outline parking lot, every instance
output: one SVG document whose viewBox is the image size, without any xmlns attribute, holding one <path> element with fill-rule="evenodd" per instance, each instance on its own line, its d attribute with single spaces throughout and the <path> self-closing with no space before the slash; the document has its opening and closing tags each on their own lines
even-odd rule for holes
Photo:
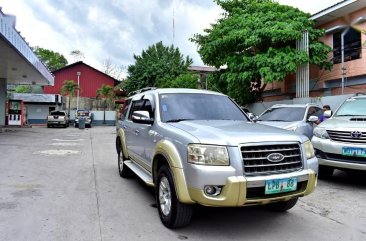
<svg viewBox="0 0 366 241">
<path fill-rule="evenodd" d="M 295 207 L 286 213 L 274 213 L 258 207 L 234 208 L 220 208 L 196 207 L 196 213 L 189 227 L 170 231 L 161 224 L 155 204 L 153 189 L 147 187 L 136 178 L 122 179 L 118 176 L 117 163 L 117 155 L 115 149 L 115 127 L 94 127 L 90 129 L 33 127 L 8 129 L 0 134 L 0 240 L 88 240 L 218 240 L 366 240 L 366 173 L 349 173 L 337 171 L 332 179 L 325 181 L 319 179 L 316 191 L 309 196 L 302 198 Z"/>
</svg>

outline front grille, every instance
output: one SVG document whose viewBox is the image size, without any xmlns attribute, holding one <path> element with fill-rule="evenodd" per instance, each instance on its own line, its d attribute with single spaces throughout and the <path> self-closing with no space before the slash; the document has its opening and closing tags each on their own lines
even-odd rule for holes
<svg viewBox="0 0 366 241">
<path fill-rule="evenodd" d="M 242 145 L 241 152 L 243 161 L 244 171 L 246 175 L 267 175 L 279 173 L 283 173 L 295 171 L 302 169 L 303 165 L 301 151 L 299 144 L 276 144 L 272 145 L 243 146 Z M 278 162 L 273 162 L 269 161 L 267 157 L 274 153 L 279 153 L 284 156 L 283 160 Z"/>
<path fill-rule="evenodd" d="M 364 134 L 363 132 L 360 138 L 353 138 L 351 134 L 353 132 L 349 131 L 341 131 L 327 130 L 327 132 L 331 140 L 341 142 L 349 143 L 362 144 L 366 144 L 366 135 L 365 131 Z"/>
<path fill-rule="evenodd" d="M 357 121 L 366 122 L 366 118 L 351 118 L 350 121 Z"/>
<path fill-rule="evenodd" d="M 304 181 L 302 182 L 298 182 L 297 185 L 297 189 L 294 191 L 281 193 L 275 194 L 265 194 L 265 187 L 260 187 L 248 188 L 247 191 L 246 197 L 249 199 L 262 198 L 266 198 L 271 197 L 269 198 L 284 196 L 295 193 L 304 191 L 306 188 L 308 181 Z"/>
</svg>

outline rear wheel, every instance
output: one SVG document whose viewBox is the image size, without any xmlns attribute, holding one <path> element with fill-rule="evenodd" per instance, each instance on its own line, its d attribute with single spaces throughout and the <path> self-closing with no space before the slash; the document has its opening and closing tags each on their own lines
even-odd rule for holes
<svg viewBox="0 0 366 241">
<path fill-rule="evenodd" d="M 161 221 L 166 227 L 171 228 L 177 228 L 182 227 L 188 225 L 191 219 L 193 211 L 193 207 L 190 205 L 184 204 L 180 202 L 177 197 L 174 184 L 171 173 L 168 167 L 165 165 L 159 169 L 158 174 L 156 189 L 156 194 L 157 204 Z"/>
<path fill-rule="evenodd" d="M 271 211 L 283 212 L 288 210 L 294 207 L 296 204 L 298 200 L 298 198 L 294 198 L 287 201 L 278 202 L 267 204 L 268 209 L 273 210 Z"/>
<path fill-rule="evenodd" d="M 319 169 L 319 178 L 322 179 L 327 179 L 331 178 L 334 172 L 334 168 L 326 166 L 321 166 L 320 164 Z"/>
</svg>

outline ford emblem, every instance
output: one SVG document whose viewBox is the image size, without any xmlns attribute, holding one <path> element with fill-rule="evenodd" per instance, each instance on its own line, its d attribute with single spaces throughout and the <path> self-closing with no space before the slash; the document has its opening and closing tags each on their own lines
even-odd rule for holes
<svg viewBox="0 0 366 241">
<path fill-rule="evenodd" d="M 284 155 L 280 153 L 272 153 L 268 155 L 267 158 L 268 161 L 276 163 L 282 161 L 284 159 Z"/>
<path fill-rule="evenodd" d="M 351 133 L 351 137 L 355 139 L 357 139 L 361 138 L 361 137 L 363 133 L 359 131 L 352 131 Z"/>
</svg>

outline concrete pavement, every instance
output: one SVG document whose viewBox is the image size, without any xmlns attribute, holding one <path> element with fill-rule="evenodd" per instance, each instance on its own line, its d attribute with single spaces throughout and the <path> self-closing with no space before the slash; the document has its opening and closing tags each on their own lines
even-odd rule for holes
<svg viewBox="0 0 366 241">
<path fill-rule="evenodd" d="M 117 155 L 115 151 L 115 127 L 97 127 L 81 130 L 71 127 L 65 129 L 37 127 L 22 129 L 10 129 L 0 134 L 0 241 L 51 240 L 84 240 L 88 241 L 131 240 L 319 240 L 366 240 L 366 175 L 354 176 L 339 171 L 331 181 L 320 181 L 316 190 L 312 195 L 302 198 L 294 208 L 286 213 L 275 213 L 259 208 L 213 208 L 197 207 L 195 215 L 190 226 L 176 230 L 166 229 L 160 222 L 156 208 L 153 191 L 136 178 L 120 179 L 117 169 Z"/>
</svg>

